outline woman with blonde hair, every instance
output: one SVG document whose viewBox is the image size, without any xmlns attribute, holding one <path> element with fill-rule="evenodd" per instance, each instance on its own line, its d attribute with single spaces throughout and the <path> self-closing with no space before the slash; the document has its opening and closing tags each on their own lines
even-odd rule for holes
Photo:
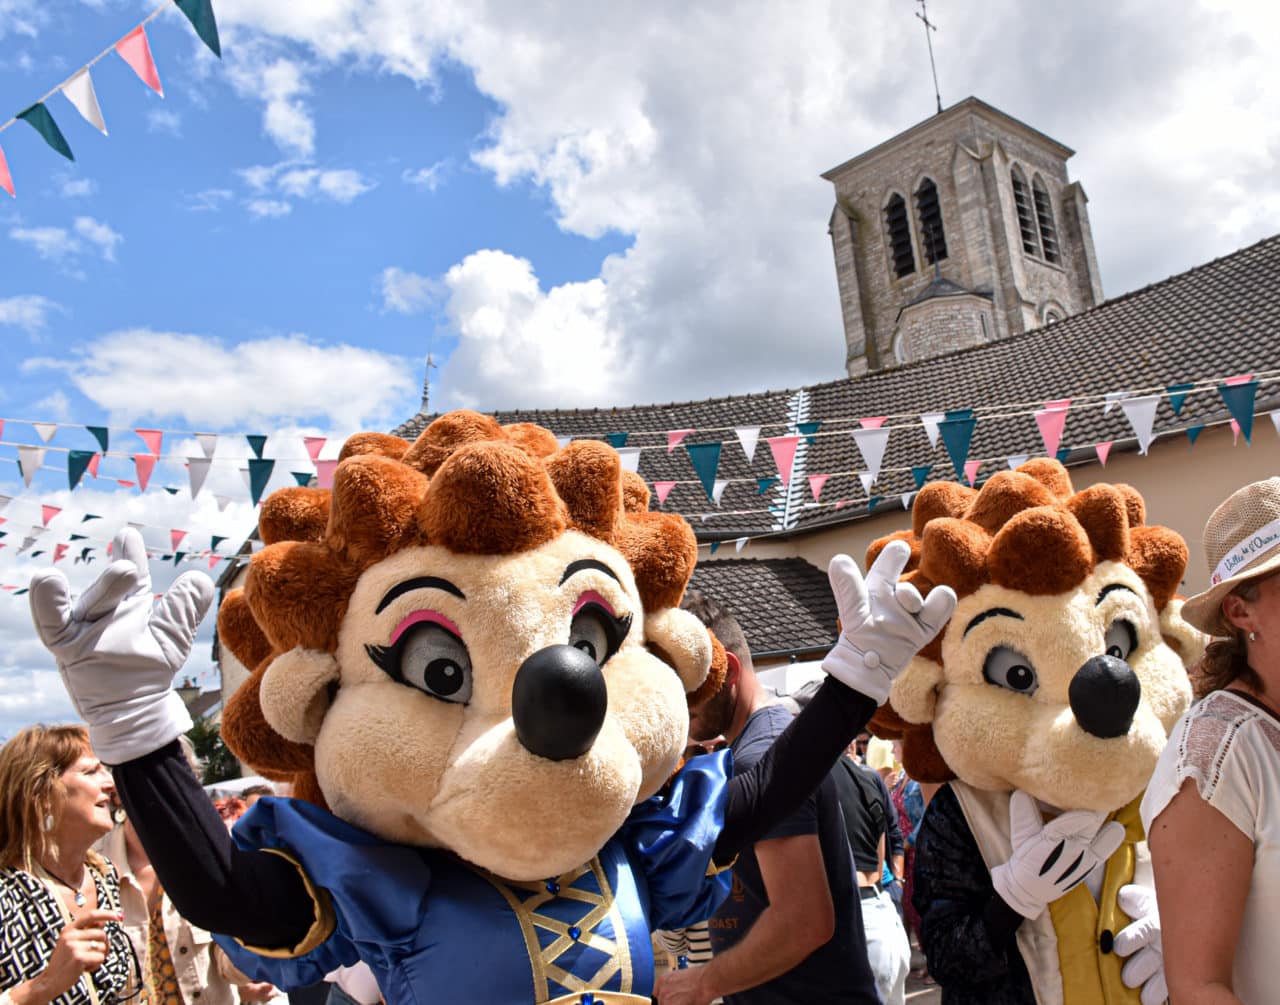
<svg viewBox="0 0 1280 1005">
<path fill-rule="evenodd" d="M 1141 809 L 1151 851 L 1161 925 L 1142 935 L 1151 947 L 1147 965 L 1156 964 L 1162 940 L 1165 975 L 1171 999 L 1179 1005 L 1262 1005 L 1276 1001 L 1274 971 L 1277 919 L 1280 915 L 1280 477 L 1242 487 L 1214 511 L 1205 527 L 1204 542 L 1212 587 L 1184 603 L 1182 617 L 1215 638 L 1193 682 L 1199 700 L 1175 727 L 1149 785 Z M 1143 966 L 1141 949 L 1125 967 Z"/>
<path fill-rule="evenodd" d="M 22 730 L 0 748 L 0 1005 L 113 1005 L 129 996 L 137 969 L 128 937 L 123 930 L 116 870 L 90 847 L 113 827 L 110 798 L 114 788 L 109 771 L 94 755 L 83 726 L 31 727 Z"/>
</svg>

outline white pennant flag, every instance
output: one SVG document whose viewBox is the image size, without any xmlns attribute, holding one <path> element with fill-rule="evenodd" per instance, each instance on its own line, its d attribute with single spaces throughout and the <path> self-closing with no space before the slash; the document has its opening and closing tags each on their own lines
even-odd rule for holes
<svg viewBox="0 0 1280 1005">
<path fill-rule="evenodd" d="M 27 536 L 23 541 L 19 549 L 20 554 L 30 549 L 36 542 L 36 538 L 33 536 Z"/>
<path fill-rule="evenodd" d="M 640 448 L 636 447 L 623 447 L 617 449 L 621 464 L 622 469 L 633 472 L 638 473 L 638 469 L 640 457 Z"/>
<path fill-rule="evenodd" d="M 736 553 L 740 553 L 748 542 L 749 538 L 745 537 L 737 538 L 734 543 Z"/>
<path fill-rule="evenodd" d="M 1126 391 L 1118 391 L 1116 392 L 1110 392 L 1105 395 L 1105 401 L 1103 415 L 1108 415 L 1118 403 L 1120 403 L 1129 396 L 1130 392 Z"/>
<path fill-rule="evenodd" d="M 59 427 L 56 423 L 34 422 L 32 424 L 34 429 L 44 443 L 49 443 Z"/>
<path fill-rule="evenodd" d="M 562 450 L 569 445 L 573 438 L 572 436 L 558 436 L 556 438 L 559 449 Z"/>
<path fill-rule="evenodd" d="M 245 484 L 246 490 L 252 492 L 252 484 L 250 470 L 247 468 L 241 468 L 239 470 Z"/>
<path fill-rule="evenodd" d="M 902 493 L 901 499 L 904 510 L 910 510 L 911 506 L 911 502 L 915 493 L 913 492 Z"/>
<path fill-rule="evenodd" d="M 1123 400 L 1120 404 L 1138 440 L 1141 455 L 1146 455 L 1150 444 L 1154 438 L 1152 432 L 1157 409 L 1161 396 L 1142 396 Z"/>
<path fill-rule="evenodd" d="M 735 431 L 747 459 L 748 465 L 752 464 L 761 429 L 758 425 L 753 427 L 738 427 Z"/>
<path fill-rule="evenodd" d="M 229 503 L 233 500 L 229 497 L 214 494 L 216 495 L 214 497 L 220 512 L 224 511 Z"/>
<path fill-rule="evenodd" d="M 192 457 L 187 459 L 190 482 L 191 499 L 195 499 L 199 493 L 207 477 L 211 464 L 211 460 L 207 458 L 196 458 Z"/>
<path fill-rule="evenodd" d="M 87 66 L 70 78 L 62 88 L 63 93 L 84 118 L 106 136 L 107 130 L 89 71 Z"/>
<path fill-rule="evenodd" d="M 945 413 L 927 413 L 920 416 L 932 448 L 936 449 L 939 438 L 939 423 L 945 419 Z"/>
<path fill-rule="evenodd" d="M 194 436 L 206 458 L 212 458 L 215 451 L 218 438 L 217 434 L 203 433 L 196 433 Z"/>
<path fill-rule="evenodd" d="M 879 428 L 851 430 L 851 434 L 874 481 L 880 472 L 891 429 L 886 427 Z"/>
<path fill-rule="evenodd" d="M 1280 434 L 1280 410 L 1276 410 L 1269 413 L 1271 419 L 1275 427 L 1278 434 Z M 0 505 L 4 505 L 1 501 Z M 4 497 L 0 497 L 1 500 Z"/>
<path fill-rule="evenodd" d="M 21 464 L 22 474 L 26 486 L 30 487 L 34 474 L 43 465 L 46 452 L 44 447 L 25 446 L 18 446 L 19 457 Z"/>
<path fill-rule="evenodd" d="M 865 472 L 859 472 L 859 477 L 865 494 L 869 496 L 871 492 L 871 488 L 875 478 L 872 472 L 867 471 Z"/>
<path fill-rule="evenodd" d="M 0 510 L 4 509 L 12 500 L 12 497 L 5 495 L 0 495 Z"/>
<path fill-rule="evenodd" d="M 1007 463 L 1010 470 L 1015 470 L 1030 461 L 1030 454 L 1017 454 L 1008 456 Z"/>
<path fill-rule="evenodd" d="M 728 483 L 728 479 L 716 479 L 713 486 L 712 499 L 715 505 L 719 506 L 721 502 L 721 498 Z"/>
</svg>

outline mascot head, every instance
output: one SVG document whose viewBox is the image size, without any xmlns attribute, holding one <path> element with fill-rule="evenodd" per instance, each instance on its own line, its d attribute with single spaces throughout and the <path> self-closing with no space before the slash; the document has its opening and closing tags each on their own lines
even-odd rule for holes
<svg viewBox="0 0 1280 1005">
<path fill-rule="evenodd" d="M 932 483 L 921 490 L 913 507 L 913 529 L 900 535 L 913 547 L 909 578 L 923 593 L 942 583 L 955 589 L 960 601 L 950 622 L 895 683 L 889 703 L 876 718 L 877 733 L 904 739 L 904 763 L 911 776 L 928 781 L 962 780 L 984 790 L 1022 789 L 1056 808 L 1111 812 L 1141 793 L 1174 723 L 1190 703 L 1191 691 L 1185 667 L 1203 654 L 1203 639 L 1179 615 L 1181 601 L 1173 598 L 1188 559 L 1184 541 L 1170 529 L 1146 525 L 1144 501 L 1131 486 L 1098 484 L 1074 494 L 1066 469 L 1057 461 L 1037 460 L 991 478 L 979 492 L 954 483 Z M 871 545 L 872 558 L 891 537 Z"/>
<path fill-rule="evenodd" d="M 678 762 L 688 731 L 687 703 L 715 690 L 712 638 L 679 603 L 697 557 L 691 529 L 678 517 L 648 512 L 648 492 L 639 477 L 622 470 L 617 452 L 597 441 L 578 441 L 561 450 L 549 431 L 530 425 L 502 426 L 480 414 L 455 411 L 435 420 L 413 444 L 382 434 L 359 434 L 345 443 L 331 490 L 288 489 L 264 503 L 259 530 L 267 547 L 252 558 L 244 590 L 229 593 L 219 614 L 219 632 L 232 651 L 255 671 L 227 705 L 223 733 L 239 755 L 267 776 L 292 780 L 300 796 L 326 804 L 336 815 L 391 841 L 445 848 L 508 879 L 531 880 L 561 873 L 590 860 L 638 802 L 656 793 Z"/>
</svg>

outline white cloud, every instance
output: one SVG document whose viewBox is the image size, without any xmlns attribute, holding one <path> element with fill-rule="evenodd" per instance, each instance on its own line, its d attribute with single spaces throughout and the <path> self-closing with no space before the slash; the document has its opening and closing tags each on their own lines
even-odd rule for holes
<svg viewBox="0 0 1280 1005">
<path fill-rule="evenodd" d="M 180 114 L 168 108 L 155 107 L 148 110 L 147 115 L 147 127 L 150 132 L 168 134 L 176 137 L 181 135 L 182 118 Z"/>
<path fill-rule="evenodd" d="M 70 401 L 64 392 L 56 390 L 33 404 L 34 413 L 40 416 L 40 421 L 50 421 L 64 423 L 73 421 Z"/>
<path fill-rule="evenodd" d="M 449 160 L 442 160 L 436 162 L 428 167 L 404 170 L 401 177 L 403 182 L 412 186 L 431 192 L 435 192 L 443 182 L 445 173 L 450 166 Z"/>
<path fill-rule="evenodd" d="M 341 203 L 348 203 L 375 186 L 357 171 L 350 169 L 325 170 L 316 168 L 291 168 L 278 175 L 277 183 L 279 190 L 288 195 L 299 198 L 323 197 Z"/>
<path fill-rule="evenodd" d="M 79 242 L 65 228 L 45 226 L 32 228 L 18 227 L 10 230 L 10 238 L 33 247 L 40 257 L 48 260 L 61 261 L 77 253 L 80 249 Z"/>
<path fill-rule="evenodd" d="M 318 345 L 299 335 L 280 336 L 228 345 L 216 339 L 196 335 L 139 329 L 115 332 L 79 348 L 67 359 L 38 358 L 24 361 L 23 372 L 60 369 L 75 388 L 111 416 L 111 425 L 143 421 L 180 420 L 193 429 L 219 429 L 231 423 L 236 430 L 268 425 L 286 419 L 300 421 L 309 417 L 327 417 L 338 430 L 384 427 L 409 415 L 416 403 L 413 367 L 402 359 L 349 345 Z"/>
<path fill-rule="evenodd" d="M 35 336 L 42 332 L 46 326 L 49 314 L 56 311 L 60 312 L 64 309 L 57 303 L 43 296 L 27 294 L 0 299 L 0 325 L 7 325 L 20 328 L 29 335 Z"/>
<path fill-rule="evenodd" d="M 186 208 L 194 212 L 220 212 L 224 205 L 234 198 L 234 192 L 228 189 L 211 188 L 193 194 Z"/>
<path fill-rule="evenodd" d="M 75 218 L 74 225 L 77 234 L 98 248 L 103 258 L 108 261 L 115 261 L 115 247 L 123 242 L 123 237 L 108 225 L 91 217 L 83 216 Z"/>
<path fill-rule="evenodd" d="M 260 99 L 263 103 L 263 128 L 268 136 L 282 151 L 291 156 L 309 158 L 315 151 L 315 123 L 304 99 L 311 89 L 306 77 L 308 68 L 302 62 L 263 51 L 249 43 L 242 50 L 232 50 L 233 55 L 227 62 L 227 71 L 232 84 L 242 94 Z"/>
<path fill-rule="evenodd" d="M 97 182 L 91 178 L 72 178 L 68 177 L 61 182 L 60 194 L 65 198 L 80 198 L 90 196 L 97 192 Z"/>
<path fill-rule="evenodd" d="M 404 314 L 412 314 L 423 310 L 436 300 L 441 291 L 441 284 L 425 276 L 393 266 L 384 269 L 379 278 L 379 285 L 383 300 L 383 310 Z"/>
<path fill-rule="evenodd" d="M 275 218 L 290 214 L 293 205 L 285 201 L 265 199 L 253 199 L 248 201 L 246 205 L 252 215 L 261 218 Z"/>
</svg>

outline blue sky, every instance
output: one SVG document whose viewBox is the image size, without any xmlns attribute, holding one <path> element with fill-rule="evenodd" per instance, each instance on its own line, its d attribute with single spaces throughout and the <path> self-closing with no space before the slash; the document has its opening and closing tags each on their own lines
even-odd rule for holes
<svg viewBox="0 0 1280 1005">
<path fill-rule="evenodd" d="M 62 507 L 40 543 L 66 542 L 84 511 L 101 514 L 101 537 L 126 519 L 142 524 L 149 545 L 167 551 L 170 528 L 238 540 L 255 521 L 242 478 L 248 432 L 266 435 L 279 486 L 308 464 L 300 436 L 328 436 L 327 457 L 351 430 L 393 426 L 417 410 L 426 352 L 434 353 L 433 403 L 443 406 L 592 406 L 742 393 L 840 376 L 844 353 L 827 228 L 832 192 L 819 173 L 924 118 L 934 109 L 926 50 L 910 0 L 619 4 L 368 0 L 214 0 L 226 58 L 214 60 L 175 9 L 148 25 L 166 97 L 154 96 L 113 53 L 93 69 L 110 136 L 102 137 L 58 94 L 48 102 L 78 158 L 66 163 L 22 122 L 0 134 L 19 198 L 0 197 L 1 491 L 9 543 L 40 523 L 41 504 Z M 1084 1 L 1046 16 L 1017 0 L 937 0 L 930 8 L 944 102 L 975 94 L 1075 148 L 1070 173 L 1085 186 L 1104 287 L 1116 296 L 1280 230 L 1280 120 L 1275 119 L 1277 16 L 1268 3 Z M 24 108 L 138 23 L 156 4 L 131 0 L 0 0 L 0 120 Z M 0 596 L 0 737 L 25 721 L 69 716 L 49 659 L 32 640 L 23 599 Z M 15 443 L 39 444 L 29 420 L 63 423 L 50 447 L 92 448 L 83 424 L 111 426 L 115 457 L 73 494 L 57 470 L 38 471 L 29 490 L 17 476 Z M 169 430 L 155 485 L 186 486 L 181 458 L 200 455 L 191 431 L 223 433 L 201 496 L 128 489 L 137 426 Z M 0 584 L 21 584 L 43 560 L 19 554 L 0 548 Z M 67 569 L 77 588 L 96 567 Z M 207 654 L 192 665 L 208 678 Z"/>
</svg>

